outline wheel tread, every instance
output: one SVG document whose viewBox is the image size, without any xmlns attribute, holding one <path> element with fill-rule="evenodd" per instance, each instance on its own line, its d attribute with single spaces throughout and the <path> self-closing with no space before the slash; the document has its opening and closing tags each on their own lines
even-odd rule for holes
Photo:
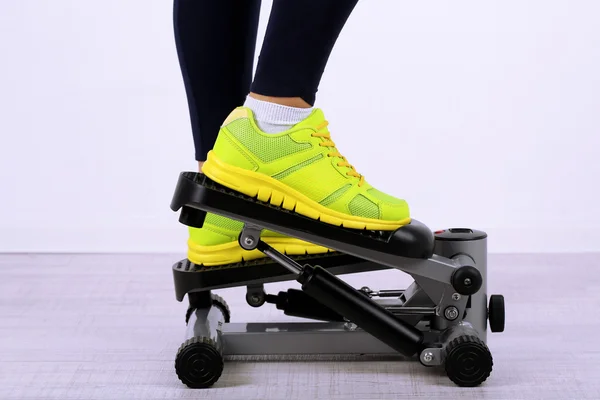
<svg viewBox="0 0 600 400">
<path fill-rule="evenodd" d="M 222 297 L 215 294 L 211 293 L 212 304 L 218 307 L 223 312 L 224 318 L 224 323 L 229 323 L 231 316 L 231 311 L 227 303 Z M 196 309 L 193 307 L 188 307 L 186 312 L 185 319 L 186 324 L 187 324 L 192 313 Z"/>
<path fill-rule="evenodd" d="M 224 315 L 224 322 L 229 324 L 231 316 L 231 311 L 228 305 L 224 299 L 220 296 L 216 294 L 212 293 L 211 292 L 211 296 L 213 304 L 214 305 L 220 308 Z"/>
<path fill-rule="evenodd" d="M 175 365 L 176 374 L 181 381 L 190 388 L 207 388 L 214 385 L 222 374 L 224 363 L 222 355 L 218 348 L 217 343 L 209 337 L 199 336 L 188 339 L 180 346 L 176 356 Z M 193 365 L 197 364 L 197 359 L 198 351 L 196 350 L 204 351 L 204 356 L 201 369 L 195 368 L 190 368 L 189 364 Z"/>
<path fill-rule="evenodd" d="M 445 357 L 445 369 L 448 376 L 457 386 L 470 387 L 478 386 L 486 380 L 491 374 L 493 366 L 493 358 L 486 344 L 478 337 L 474 335 L 462 335 L 455 338 L 447 345 L 444 353 Z M 478 359 L 476 360 L 479 364 L 475 375 L 465 375 L 464 371 L 457 370 L 465 360 L 461 356 L 460 352 L 465 351 L 474 352 Z"/>
<path fill-rule="evenodd" d="M 495 294 L 490 296 L 488 312 L 488 317 L 490 328 L 493 333 L 497 333 L 504 332 L 505 326 L 505 306 L 504 297 L 501 295 Z"/>
</svg>

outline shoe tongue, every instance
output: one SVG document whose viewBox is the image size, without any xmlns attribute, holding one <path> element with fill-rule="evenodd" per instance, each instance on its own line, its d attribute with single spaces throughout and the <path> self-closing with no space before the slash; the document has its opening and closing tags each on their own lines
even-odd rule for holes
<svg viewBox="0 0 600 400">
<path fill-rule="evenodd" d="M 325 117 L 323 112 L 320 108 L 315 108 L 311 114 L 305 119 L 294 126 L 294 128 L 315 128 L 324 123 L 325 121 Z"/>
</svg>

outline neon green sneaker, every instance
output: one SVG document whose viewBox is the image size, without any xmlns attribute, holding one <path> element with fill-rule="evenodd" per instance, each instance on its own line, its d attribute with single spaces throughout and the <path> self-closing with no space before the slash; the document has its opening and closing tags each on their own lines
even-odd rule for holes
<svg viewBox="0 0 600 400">
<path fill-rule="evenodd" d="M 328 124 L 321 110 L 317 109 L 306 119 L 287 131 L 276 134 L 263 133 L 256 125 L 252 111 L 244 107 L 239 107 L 231 113 L 222 126 L 215 144 L 202 168 L 202 172 L 214 181 L 245 194 L 323 222 L 349 228 L 376 230 L 394 230 L 409 223 L 411 219 L 407 203 L 373 188 L 336 149 L 327 129 Z"/>
<path fill-rule="evenodd" d="M 208 266 L 230 264 L 266 257 L 263 253 L 258 250 L 249 251 L 242 249 L 238 242 L 238 238 L 243 226 L 242 222 L 214 214 L 208 213 L 202 228 L 189 228 L 188 253 L 188 258 L 193 264 Z M 324 247 L 282 235 L 272 231 L 264 230 L 260 238 L 283 254 L 297 255 L 327 253 L 328 249 Z"/>
</svg>

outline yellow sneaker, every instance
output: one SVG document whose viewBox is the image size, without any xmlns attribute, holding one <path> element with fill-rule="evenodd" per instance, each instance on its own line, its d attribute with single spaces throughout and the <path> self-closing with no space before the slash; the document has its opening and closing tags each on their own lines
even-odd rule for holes
<svg viewBox="0 0 600 400">
<path fill-rule="evenodd" d="M 263 253 L 258 250 L 249 251 L 242 249 L 238 242 L 238 238 L 243 226 L 242 222 L 214 214 L 208 212 L 202 228 L 189 228 L 188 253 L 188 258 L 193 264 L 208 266 L 231 264 L 265 257 Z M 282 253 L 290 255 L 318 254 L 328 252 L 327 248 L 276 233 L 266 230 L 261 234 L 261 239 Z"/>
<path fill-rule="evenodd" d="M 285 132 L 270 134 L 262 132 L 256 125 L 252 111 L 244 107 L 239 107 L 231 113 L 222 126 L 214 147 L 203 166 L 202 172 L 216 182 L 245 194 L 323 222 L 349 228 L 376 230 L 394 230 L 411 222 L 409 208 L 405 201 L 386 194 L 372 187 L 336 149 L 327 129 L 328 124 L 321 110 L 317 109 L 306 119 Z"/>
</svg>

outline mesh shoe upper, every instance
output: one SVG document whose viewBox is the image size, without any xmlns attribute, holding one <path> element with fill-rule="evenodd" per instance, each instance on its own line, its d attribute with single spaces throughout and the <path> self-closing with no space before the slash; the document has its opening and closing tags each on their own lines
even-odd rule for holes
<svg viewBox="0 0 600 400">
<path fill-rule="evenodd" d="M 228 164 L 267 175 L 296 190 L 329 209 L 364 218 L 394 221 L 409 218 L 409 208 L 406 202 L 373 188 L 347 161 L 337 150 L 331 139 L 322 110 L 317 109 L 306 119 L 289 130 L 278 134 L 262 133 L 255 123 L 250 110 L 240 107 L 228 118 L 221 130 L 213 151 L 219 159 Z"/>
</svg>

